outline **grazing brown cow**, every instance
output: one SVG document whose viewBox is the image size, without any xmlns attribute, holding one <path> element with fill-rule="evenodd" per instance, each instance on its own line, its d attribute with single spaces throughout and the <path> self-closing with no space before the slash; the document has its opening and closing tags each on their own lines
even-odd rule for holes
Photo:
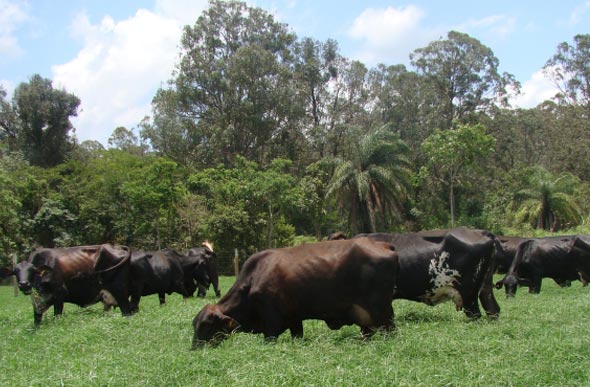
<svg viewBox="0 0 590 387">
<path fill-rule="evenodd" d="M 128 297 L 128 275 L 131 252 L 126 246 L 103 245 L 85 246 L 66 248 L 40 248 L 31 253 L 27 261 L 20 262 L 12 272 L 17 277 L 19 289 L 26 295 L 31 295 L 34 311 L 34 321 L 36 325 L 41 323 L 43 314 L 52 304 L 54 308 L 54 315 L 60 315 L 63 311 L 64 302 L 72 303 L 81 306 L 88 306 L 101 300 L 100 291 L 104 289 L 113 296 L 120 308 L 123 315 L 131 315 Z"/>
<path fill-rule="evenodd" d="M 289 248 L 264 250 L 249 257 L 231 289 L 215 305 L 207 304 L 193 320 L 194 332 L 193 349 L 207 342 L 217 341 L 237 329 L 245 332 L 263 333 L 266 339 L 274 339 L 289 328 L 292 337 L 301 337 L 303 333 L 303 319 L 321 319 L 332 329 L 338 329 L 344 325 L 358 324 L 363 335 L 370 335 L 376 329 L 392 330 L 393 326 L 393 315 L 392 302 L 398 271 L 398 259 L 390 244 L 372 241 L 366 238 L 361 239 L 318 242 Z"/>
</svg>

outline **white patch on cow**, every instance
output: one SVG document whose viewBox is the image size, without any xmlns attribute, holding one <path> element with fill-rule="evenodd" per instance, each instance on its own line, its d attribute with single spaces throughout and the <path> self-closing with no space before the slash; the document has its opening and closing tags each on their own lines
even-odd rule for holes
<svg viewBox="0 0 590 387">
<path fill-rule="evenodd" d="M 215 251 L 213 249 L 213 245 L 210 241 L 206 240 L 203 242 L 202 242 L 201 246 L 205 247 L 211 251 Z"/>
<path fill-rule="evenodd" d="M 350 309 L 350 312 L 353 318 L 358 325 L 363 326 L 369 326 L 373 324 L 373 322 L 370 314 L 366 309 L 361 306 L 357 304 L 353 304 Z"/>
<path fill-rule="evenodd" d="M 115 298 L 108 290 L 104 289 L 102 289 L 99 294 L 102 301 L 105 306 L 118 306 L 117 300 Z"/>
<path fill-rule="evenodd" d="M 428 271 L 431 278 L 432 287 L 423 298 L 424 302 L 430 305 L 435 305 L 446 301 L 452 299 L 458 309 L 463 308 L 463 301 L 461 296 L 456 287 L 459 283 L 460 274 L 457 270 L 450 267 L 448 261 L 450 257 L 450 253 L 443 251 L 440 256 L 435 256 L 430 262 Z"/>
</svg>

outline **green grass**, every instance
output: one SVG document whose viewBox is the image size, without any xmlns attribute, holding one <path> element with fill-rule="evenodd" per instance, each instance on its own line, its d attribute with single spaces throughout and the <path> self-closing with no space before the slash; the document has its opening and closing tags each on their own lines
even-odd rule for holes
<svg viewBox="0 0 590 387">
<path fill-rule="evenodd" d="M 358 327 L 352 326 L 331 332 L 323 322 L 305 321 L 305 339 L 293 341 L 287 332 L 274 344 L 265 343 L 262 336 L 242 333 L 234 335 L 217 347 L 191 351 L 192 319 L 205 303 L 215 302 L 215 298 L 184 300 L 177 294 L 167 297 L 167 304 L 160 308 L 156 295 L 142 299 L 139 314 L 125 319 L 118 311 L 103 313 L 101 304 L 82 309 L 67 303 L 63 317 L 54 320 L 52 310 L 48 311 L 40 328 L 33 329 L 31 300 L 21 295 L 15 298 L 11 287 L 0 287 L 0 386 L 330 386 L 590 386 L 590 323 L 589 314 L 590 288 L 582 288 L 578 281 L 570 288 L 560 289 L 551 281 L 545 281 L 540 295 L 531 295 L 521 288 L 514 299 L 506 300 L 501 292 L 495 293 L 503 310 L 499 321 L 470 322 L 449 303 L 433 307 L 405 301 L 393 301 L 398 330 L 395 335 L 379 335 L 368 341 L 360 340 Z M 221 290 L 229 289 L 234 277 L 221 278 Z"/>
</svg>

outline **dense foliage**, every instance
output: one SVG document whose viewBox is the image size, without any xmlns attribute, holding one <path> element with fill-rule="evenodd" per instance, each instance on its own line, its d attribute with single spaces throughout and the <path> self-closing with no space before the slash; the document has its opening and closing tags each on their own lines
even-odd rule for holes
<svg viewBox="0 0 590 387">
<path fill-rule="evenodd" d="M 36 74 L 16 88 L 12 99 L 0 88 L 0 261 L 25 254 L 36 245 L 57 246 L 110 242 L 127 244 L 135 248 L 191 247 L 206 239 L 213 241 L 227 271 L 236 249 L 242 259 L 256 250 L 322 238 L 332 232 L 404 231 L 460 225 L 488 228 L 498 232 L 539 228 L 555 231 L 588 223 L 590 160 L 586 155 L 590 142 L 590 114 L 587 86 L 590 82 L 590 35 L 575 35 L 573 44 L 561 43 L 544 68 L 563 92 L 533 109 L 512 109 L 508 104 L 511 93 L 519 93 L 519 84 L 510 73 L 501 74 L 494 52 L 476 39 L 456 31 L 411 53 L 411 70 L 400 64 L 382 64 L 370 69 L 339 54 L 337 42 L 300 38 L 265 11 L 241 2 L 214 1 L 192 26 L 185 26 L 176 72 L 153 98 L 152 113 L 134 128 L 115 127 L 107 147 L 94 141 L 77 142 L 69 119 L 77 114 L 78 98 Z"/>
</svg>

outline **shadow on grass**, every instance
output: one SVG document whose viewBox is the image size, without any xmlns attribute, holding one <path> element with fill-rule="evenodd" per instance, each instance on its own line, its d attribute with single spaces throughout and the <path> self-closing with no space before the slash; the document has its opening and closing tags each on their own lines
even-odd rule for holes
<svg viewBox="0 0 590 387">
<path fill-rule="evenodd" d="M 445 322 L 449 322 L 454 321 L 454 318 L 447 314 L 439 314 L 430 312 L 426 310 L 414 310 L 401 313 L 397 313 L 395 318 L 396 322 L 401 323 L 424 323 Z"/>
</svg>

